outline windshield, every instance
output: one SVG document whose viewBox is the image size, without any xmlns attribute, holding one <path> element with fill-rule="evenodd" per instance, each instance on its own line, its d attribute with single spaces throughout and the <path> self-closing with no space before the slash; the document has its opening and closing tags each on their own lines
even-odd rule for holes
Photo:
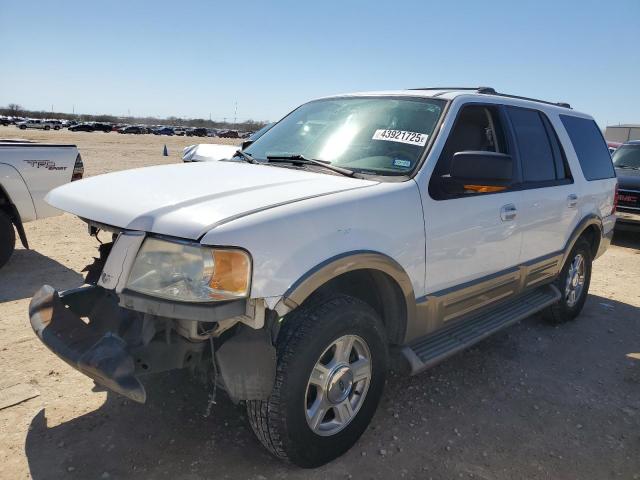
<svg viewBox="0 0 640 480">
<path fill-rule="evenodd" d="M 636 145 L 623 145 L 615 151 L 612 158 L 614 166 L 618 168 L 631 168 L 640 169 L 640 144 Z"/>
<path fill-rule="evenodd" d="M 356 171 L 384 175 L 403 175 L 414 168 L 441 115 L 445 101 L 433 99 L 401 99 L 389 97 L 374 98 L 368 97 L 352 97 L 317 100 L 301 106 L 276 124 L 247 148 L 246 152 L 259 161 L 266 161 L 267 157 L 299 155 Z"/>
</svg>

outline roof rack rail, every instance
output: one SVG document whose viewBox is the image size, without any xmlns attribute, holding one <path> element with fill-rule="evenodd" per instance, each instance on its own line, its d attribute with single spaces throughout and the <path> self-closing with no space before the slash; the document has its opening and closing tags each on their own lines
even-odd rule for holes
<svg viewBox="0 0 640 480">
<path fill-rule="evenodd" d="M 419 88 L 411 88 L 408 90 L 450 90 L 454 91 L 459 90 L 466 90 L 475 91 L 485 89 L 494 90 L 490 87 L 421 87 Z"/>
<path fill-rule="evenodd" d="M 413 88 L 408 90 L 437 90 L 460 91 L 475 91 L 476 93 L 483 94 L 494 95 L 508 98 L 532 101 L 545 104 L 557 106 L 570 109 L 572 108 L 570 104 L 565 102 L 551 102 L 534 98 L 507 94 L 497 92 L 493 87 L 484 87 L 435 87 Z"/>
<path fill-rule="evenodd" d="M 534 98 L 530 97 L 519 96 L 502 93 L 496 92 L 491 93 L 495 95 L 508 98 L 524 100 L 550 105 L 557 106 L 570 109 L 572 108 L 570 104 L 565 102 L 552 102 Z M 479 92 L 477 93 L 487 93 L 485 92 Z"/>
</svg>

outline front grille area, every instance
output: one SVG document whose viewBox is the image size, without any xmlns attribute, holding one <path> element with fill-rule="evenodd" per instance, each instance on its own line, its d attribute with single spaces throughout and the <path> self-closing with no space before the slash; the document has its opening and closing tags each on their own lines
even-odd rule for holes
<svg viewBox="0 0 640 480">
<path fill-rule="evenodd" d="M 623 209 L 638 210 L 640 211 L 640 191 L 635 190 L 619 189 L 618 192 L 618 207 Z"/>
</svg>

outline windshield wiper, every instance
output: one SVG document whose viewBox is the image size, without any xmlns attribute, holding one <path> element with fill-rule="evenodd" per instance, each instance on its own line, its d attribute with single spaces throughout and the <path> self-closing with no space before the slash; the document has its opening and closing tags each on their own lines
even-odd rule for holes
<svg viewBox="0 0 640 480">
<path fill-rule="evenodd" d="M 245 161 L 253 164 L 258 163 L 256 159 L 252 156 L 250 154 L 246 153 L 241 150 L 237 150 L 234 154 L 233 156 L 236 157 L 240 157 Z"/>
<path fill-rule="evenodd" d="M 331 165 L 330 163 L 314 159 L 307 158 L 300 154 L 293 154 L 291 155 L 279 155 L 267 156 L 267 160 L 271 162 L 280 162 L 303 163 L 316 165 L 328 169 L 346 176 L 353 177 L 355 173 L 354 171 L 340 167 Z"/>
</svg>

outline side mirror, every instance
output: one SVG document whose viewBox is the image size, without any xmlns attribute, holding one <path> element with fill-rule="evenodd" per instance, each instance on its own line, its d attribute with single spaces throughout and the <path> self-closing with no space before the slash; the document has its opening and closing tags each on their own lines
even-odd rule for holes
<svg viewBox="0 0 640 480">
<path fill-rule="evenodd" d="M 491 187 L 507 187 L 512 183 L 513 177 L 513 161 L 510 155 L 495 152 L 477 151 L 462 151 L 454 154 L 451 165 L 450 175 L 453 180 L 464 185 L 475 185 Z"/>
<path fill-rule="evenodd" d="M 241 150 L 243 150 L 249 147 L 253 142 L 253 140 L 246 140 L 242 142 L 241 146 Z"/>
</svg>

